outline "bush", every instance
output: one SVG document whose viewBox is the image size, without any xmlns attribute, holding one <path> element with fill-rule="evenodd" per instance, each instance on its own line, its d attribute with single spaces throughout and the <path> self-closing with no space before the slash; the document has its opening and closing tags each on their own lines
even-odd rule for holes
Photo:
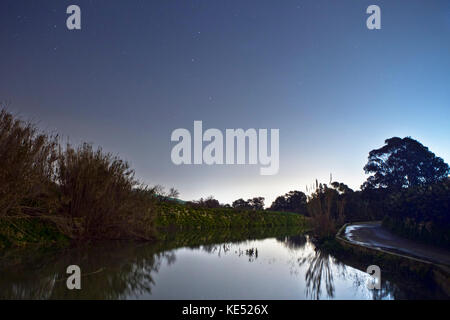
<svg viewBox="0 0 450 320">
<path fill-rule="evenodd" d="M 386 227 L 401 235 L 428 243 L 450 248 L 450 179 L 428 186 L 409 188 L 393 194 L 389 197 L 387 206 L 386 217 L 383 222 Z"/>
<path fill-rule="evenodd" d="M 327 239 L 335 236 L 338 229 L 344 222 L 344 215 L 345 201 L 342 196 L 340 196 L 337 190 L 329 188 L 325 185 L 318 185 L 316 190 L 309 198 L 307 205 L 308 212 L 311 218 L 314 234 L 320 239 Z"/>
<path fill-rule="evenodd" d="M 63 150 L 58 143 L 57 136 L 52 136 L 39 132 L 33 124 L 19 120 L 4 110 L 0 110 L 0 218 L 35 216 L 43 221 L 52 221 L 58 228 L 60 232 L 72 238 L 81 239 L 114 238 L 150 238 L 152 234 L 155 196 L 155 189 L 148 189 L 139 184 L 134 178 L 134 172 L 127 163 L 99 149 L 95 150 L 88 144 L 84 144 L 76 149 L 69 145 Z"/>
<path fill-rule="evenodd" d="M 153 200 L 150 192 L 146 192 L 145 188 L 136 188 L 140 185 L 134 178 L 134 171 L 130 169 L 128 163 L 108 153 L 103 153 L 100 147 L 95 151 L 90 144 L 84 144 L 76 150 L 68 144 L 64 152 L 60 149 L 56 174 L 56 179 L 59 186 L 62 211 L 71 217 L 76 231 L 79 238 L 121 238 L 129 235 L 133 232 L 134 236 L 145 237 L 145 229 L 138 233 L 130 225 L 135 227 L 140 225 L 141 220 L 146 220 L 147 225 L 151 217 L 151 204 Z M 81 224 L 81 228 L 76 227 L 76 220 Z"/>
<path fill-rule="evenodd" d="M 13 214 L 21 214 L 24 210 L 31 209 L 40 210 L 39 198 L 48 193 L 53 175 L 54 164 L 56 160 L 57 142 L 55 137 L 40 134 L 33 125 L 14 118 L 13 115 L 1 109 L 0 114 L 0 217 Z"/>
</svg>

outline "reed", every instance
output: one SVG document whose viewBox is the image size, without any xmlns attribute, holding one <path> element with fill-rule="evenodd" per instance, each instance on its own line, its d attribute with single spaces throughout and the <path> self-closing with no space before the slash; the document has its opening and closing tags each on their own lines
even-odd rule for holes
<svg viewBox="0 0 450 320">
<path fill-rule="evenodd" d="M 0 217 L 10 215 L 24 214 L 24 212 L 44 210 L 41 199 L 48 197 L 48 190 L 51 189 L 52 180 L 54 173 L 54 167 L 57 157 L 57 137 L 39 133 L 31 123 L 22 121 L 16 118 L 10 113 L 4 110 L 0 110 Z"/>
<path fill-rule="evenodd" d="M 155 191 L 139 183 L 134 177 L 134 172 L 127 162 L 105 152 L 100 148 L 94 150 L 92 145 L 85 143 L 78 147 L 67 144 L 64 148 L 59 144 L 57 136 L 39 132 L 33 123 L 22 121 L 2 108 L 0 112 L 0 218 L 19 217 L 37 217 L 55 224 L 61 233 L 73 239 L 81 240 L 107 238 L 115 239 L 130 238 L 152 239 L 155 196 Z"/>
</svg>

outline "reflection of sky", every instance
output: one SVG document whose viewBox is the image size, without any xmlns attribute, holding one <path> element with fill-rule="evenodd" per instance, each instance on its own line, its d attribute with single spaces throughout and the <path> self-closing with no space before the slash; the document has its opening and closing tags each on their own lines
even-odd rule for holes
<svg viewBox="0 0 450 320">
<path fill-rule="evenodd" d="M 186 200 L 214 195 L 224 203 L 243 197 L 264 196 L 269 204 L 276 196 L 294 189 L 302 190 L 316 179 L 327 183 L 330 175 L 356 189 L 365 179 L 363 168 L 369 151 L 382 145 L 385 139 L 394 136 L 413 136 L 448 162 L 450 158 L 450 95 L 450 2 L 446 0 L 429 2 L 421 0 L 377 1 L 382 10 L 382 30 L 370 31 L 365 28 L 365 9 L 373 2 L 348 0 L 332 1 L 269 0 L 227 1 L 137 1 L 78 0 L 82 13 L 82 31 L 70 32 L 65 29 L 65 10 L 69 2 L 57 0 L 40 1 L 2 0 L 0 4 L 0 72 L 0 101 L 11 101 L 10 110 L 37 121 L 44 128 L 57 131 L 75 143 L 82 141 L 95 142 L 129 160 L 143 182 L 177 187 Z M 175 167 L 170 160 L 170 133 L 177 127 L 192 129 L 193 120 L 203 120 L 205 128 L 280 128 L 280 170 L 277 176 L 259 177 L 259 166 L 196 167 L 188 166 Z"/>
<path fill-rule="evenodd" d="M 268 239 L 257 241 L 250 241 L 229 245 L 229 251 L 222 251 L 219 258 L 219 249 L 209 253 L 200 249 L 192 249 L 184 248 L 175 250 L 176 262 L 170 265 L 163 263 L 158 273 L 154 274 L 154 285 L 151 296 L 145 296 L 140 298 L 163 299 L 305 299 L 311 299 L 306 295 L 307 289 L 305 277 L 309 264 L 299 265 L 299 259 L 315 255 L 314 247 L 310 242 L 296 249 L 291 248 L 274 239 Z M 369 276 L 365 273 L 351 267 L 336 264 L 330 256 L 328 260 L 333 275 L 334 297 L 328 297 L 325 287 L 325 280 L 323 277 L 320 299 L 372 299 L 372 292 L 366 288 L 366 282 Z M 249 257 L 238 253 L 252 248 L 258 248 L 258 258 L 249 263 Z"/>
</svg>

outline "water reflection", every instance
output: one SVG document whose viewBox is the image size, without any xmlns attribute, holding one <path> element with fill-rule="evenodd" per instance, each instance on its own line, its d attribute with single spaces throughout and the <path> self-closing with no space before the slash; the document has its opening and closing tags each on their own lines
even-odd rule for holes
<svg viewBox="0 0 450 320">
<path fill-rule="evenodd" d="M 328 299 L 329 298 L 333 298 L 334 296 L 333 273 L 331 269 L 332 264 L 331 257 L 327 254 L 319 250 L 306 256 L 298 259 L 299 265 L 307 265 L 307 270 L 305 274 L 306 286 L 306 294 L 307 296 L 315 299 L 319 299 L 321 295 L 322 281 L 324 282 Z"/>
<path fill-rule="evenodd" d="M 54 255 L 47 255 L 37 260 L 2 271 L 2 277 L 0 281 L 0 299 L 70 299 L 79 298 L 79 292 L 67 290 L 66 285 L 67 274 L 65 272 L 68 265 L 74 264 L 79 265 L 82 271 L 82 299 L 120 299 L 134 297 L 150 293 L 154 284 L 153 275 L 158 272 L 162 263 L 169 265 L 175 263 L 176 259 L 174 252 L 162 252 L 156 253 L 151 246 L 131 244 L 124 244 L 116 243 L 93 248 L 86 247 L 76 248 Z"/>
<path fill-rule="evenodd" d="M 296 250 L 300 249 L 304 247 L 307 241 L 308 237 L 300 233 L 300 235 L 277 237 L 276 239 L 288 248 L 291 249 Z"/>
<path fill-rule="evenodd" d="M 210 238 L 210 244 L 200 245 L 179 244 L 175 241 L 153 244 L 119 243 L 97 244 L 96 246 L 75 248 L 61 252 L 40 253 L 35 256 L 24 254 L 25 259 L 22 263 L 7 267 L 0 259 L 0 269 L 2 273 L 0 280 L 0 299 L 184 299 L 387 299 L 421 298 L 431 295 L 428 291 L 423 292 L 423 284 L 418 284 L 423 293 L 422 297 L 409 289 L 411 283 L 406 284 L 390 281 L 383 281 L 381 290 L 368 290 L 366 286 L 368 275 L 337 259 L 333 256 L 316 248 L 307 237 L 300 235 L 279 237 L 262 240 L 231 241 L 216 243 Z M 66 267 L 72 264 L 80 265 L 82 272 L 82 289 L 71 291 L 66 288 Z M 21 259 L 20 253 L 15 258 Z"/>
</svg>

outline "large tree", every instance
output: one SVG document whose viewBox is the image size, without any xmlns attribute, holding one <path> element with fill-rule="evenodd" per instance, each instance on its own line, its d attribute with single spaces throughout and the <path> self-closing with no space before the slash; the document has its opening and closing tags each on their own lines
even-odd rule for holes
<svg viewBox="0 0 450 320">
<path fill-rule="evenodd" d="M 362 189 L 386 188 L 395 189 L 399 189 L 414 186 L 426 185 L 440 181 L 447 178 L 450 172 L 449 166 L 444 162 L 442 158 L 438 157 L 419 142 L 409 137 L 402 138 L 394 137 L 389 139 L 385 140 L 385 145 L 381 148 L 370 151 L 367 164 L 365 165 L 364 170 L 367 174 L 372 174 L 362 186 Z"/>
<path fill-rule="evenodd" d="M 299 213 L 303 214 L 307 214 L 306 206 L 307 198 L 303 192 L 299 191 L 291 191 L 283 196 L 280 196 L 275 199 L 270 208 L 271 210 L 278 211 L 287 211 Z"/>
</svg>

